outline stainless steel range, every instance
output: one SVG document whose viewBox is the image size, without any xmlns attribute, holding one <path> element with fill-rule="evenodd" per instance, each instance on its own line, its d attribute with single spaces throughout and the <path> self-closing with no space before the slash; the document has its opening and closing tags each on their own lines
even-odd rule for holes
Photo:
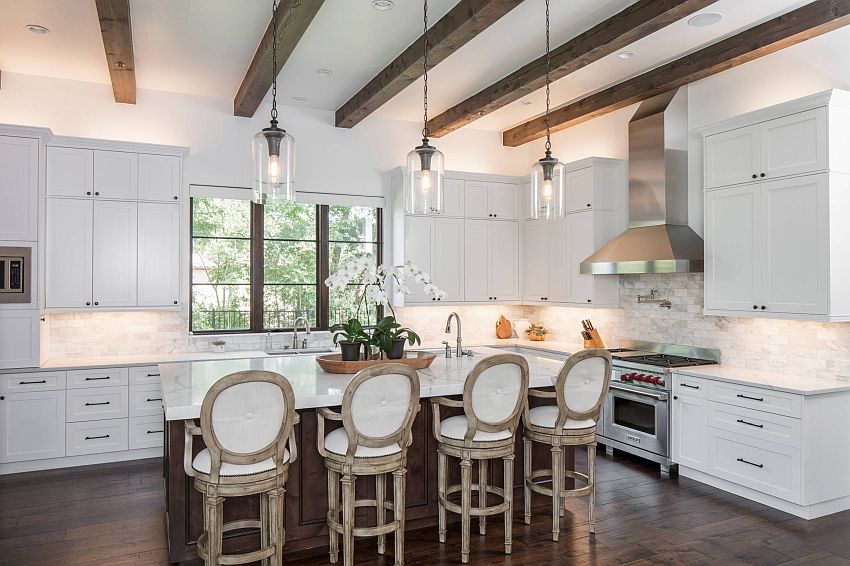
<svg viewBox="0 0 850 566">
<path fill-rule="evenodd" d="M 609 452 L 616 448 L 645 458 L 660 464 L 662 473 L 669 474 L 671 470 L 671 414 L 669 401 L 672 387 L 671 372 L 677 368 L 715 364 L 720 362 L 720 350 L 638 341 L 624 341 L 621 348 L 612 350 L 613 372 L 611 384 L 603 408 L 601 432 L 599 443 L 604 444 Z"/>
</svg>

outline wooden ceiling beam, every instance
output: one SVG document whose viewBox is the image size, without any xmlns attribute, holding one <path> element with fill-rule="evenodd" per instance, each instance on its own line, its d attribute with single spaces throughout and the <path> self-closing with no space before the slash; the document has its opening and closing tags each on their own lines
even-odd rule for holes
<svg viewBox="0 0 850 566">
<path fill-rule="evenodd" d="M 555 109 L 550 114 L 551 131 L 556 132 L 642 101 L 664 92 L 683 86 L 850 24 L 850 0 L 816 0 L 811 3 L 616 85 Z M 541 116 L 503 132 L 503 146 L 515 147 L 546 136 L 545 116 Z"/>
<path fill-rule="evenodd" d="M 272 67 L 273 26 L 271 20 L 261 40 L 234 99 L 234 116 L 252 117 L 273 84 Z M 299 42 L 325 0 L 280 0 L 276 12 L 278 24 L 277 43 L 277 72 L 279 73 Z"/>
<path fill-rule="evenodd" d="M 336 111 L 336 127 L 350 128 L 357 124 L 423 75 L 424 34 L 417 39 L 348 101 Z M 429 29 L 429 66 L 434 67 L 522 2 L 524 0 L 460 0 L 449 12 Z"/>
<path fill-rule="evenodd" d="M 551 52 L 550 77 L 552 81 L 558 80 L 655 32 L 717 1 L 715 0 L 640 0 L 615 15 L 555 48 Z M 543 55 L 428 121 L 429 133 L 434 137 L 441 137 L 509 104 L 525 97 L 545 86 L 546 59 Z"/>
<path fill-rule="evenodd" d="M 136 83 L 134 67 L 134 55 L 129 0 L 96 0 L 96 5 L 107 62 L 114 95 L 115 102 L 131 104 L 136 104 Z"/>
</svg>

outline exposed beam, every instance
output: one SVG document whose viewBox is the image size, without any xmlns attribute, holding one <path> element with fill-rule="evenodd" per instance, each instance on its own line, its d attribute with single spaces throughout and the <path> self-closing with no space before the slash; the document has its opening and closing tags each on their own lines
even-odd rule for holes
<svg viewBox="0 0 850 566">
<path fill-rule="evenodd" d="M 407 48 L 348 101 L 336 111 L 336 126 L 350 129 L 423 75 L 423 58 L 424 36 L 421 36 Z M 429 29 L 428 35 L 430 47 L 428 59 L 431 67 L 435 66 L 522 2 L 524 0 L 460 0 L 448 13 Z"/>
<path fill-rule="evenodd" d="M 715 0 L 640 0 L 620 12 L 552 50 L 551 55 L 550 77 L 552 81 L 560 79 L 657 31 L 717 1 Z M 546 57 L 543 55 L 428 121 L 429 133 L 434 137 L 440 137 L 526 96 L 545 86 Z"/>
<path fill-rule="evenodd" d="M 96 5 L 115 101 L 119 103 L 136 104 L 136 81 L 135 77 L 133 44 L 129 0 L 96 0 Z"/>
<path fill-rule="evenodd" d="M 626 81 L 551 111 L 551 131 L 559 131 L 647 99 L 666 91 L 680 87 L 850 24 L 850 0 L 816 0 L 809 4 Z M 545 136 L 545 117 L 541 116 L 503 132 L 503 142 L 505 146 L 515 147 Z"/>
<path fill-rule="evenodd" d="M 272 57 L 273 27 L 270 21 L 234 99 L 234 115 L 244 117 L 252 117 L 272 85 Z M 277 72 L 279 73 L 321 7 L 324 0 L 281 0 L 276 11 L 278 25 L 277 52 L 278 65 Z"/>
</svg>

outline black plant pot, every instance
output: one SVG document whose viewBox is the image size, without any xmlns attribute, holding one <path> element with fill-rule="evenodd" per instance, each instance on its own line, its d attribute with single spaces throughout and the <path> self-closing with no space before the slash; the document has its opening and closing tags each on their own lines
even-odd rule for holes
<svg viewBox="0 0 850 566">
<path fill-rule="evenodd" d="M 389 352 L 387 352 L 387 359 L 401 359 L 404 355 L 404 347 L 406 340 L 404 339 L 397 339 L 392 342 L 392 346 Z"/>
<path fill-rule="evenodd" d="M 360 355 L 362 344 L 358 342 L 339 341 L 342 357 L 342 361 L 356 361 L 360 360 L 361 355 Z"/>
</svg>

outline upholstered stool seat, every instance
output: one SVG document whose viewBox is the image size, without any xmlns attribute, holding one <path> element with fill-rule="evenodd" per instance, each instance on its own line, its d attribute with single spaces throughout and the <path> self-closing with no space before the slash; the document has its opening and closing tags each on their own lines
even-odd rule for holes
<svg viewBox="0 0 850 566">
<path fill-rule="evenodd" d="M 342 459 L 346 457 L 349 441 L 347 433 L 344 428 L 339 428 L 329 433 L 325 438 L 325 449 L 328 453 L 328 457 L 332 457 L 336 456 Z M 393 443 L 386 446 L 376 448 L 365 446 L 358 446 L 354 455 L 355 459 L 381 457 L 400 453 L 402 449 L 397 443 Z"/>
<path fill-rule="evenodd" d="M 465 415 L 458 415 L 443 420 L 440 424 L 440 440 L 444 442 L 449 442 L 456 441 L 462 444 L 466 433 L 469 427 L 469 422 Z M 478 430 L 472 439 L 473 443 L 486 442 L 494 442 L 508 440 L 512 438 L 511 432 L 506 430 L 495 432 L 489 432 Z"/>
<path fill-rule="evenodd" d="M 554 430 L 559 414 L 559 409 L 557 406 L 545 405 L 529 409 L 529 425 L 534 428 L 549 429 Z M 587 430 L 595 428 L 597 422 L 593 419 L 577 420 L 567 419 L 564 423 L 563 428 L 566 434 L 573 430 L 580 434 Z"/>
<path fill-rule="evenodd" d="M 226 477 L 249 476 L 276 471 L 276 464 L 272 458 L 267 459 L 253 464 L 241 465 L 222 462 L 219 474 Z M 195 456 L 192 462 L 192 468 L 196 473 L 196 475 L 209 475 L 211 468 L 211 456 L 209 450 L 205 448 Z M 290 455 L 287 449 L 284 454 L 283 460 L 284 464 L 289 462 Z"/>
</svg>

